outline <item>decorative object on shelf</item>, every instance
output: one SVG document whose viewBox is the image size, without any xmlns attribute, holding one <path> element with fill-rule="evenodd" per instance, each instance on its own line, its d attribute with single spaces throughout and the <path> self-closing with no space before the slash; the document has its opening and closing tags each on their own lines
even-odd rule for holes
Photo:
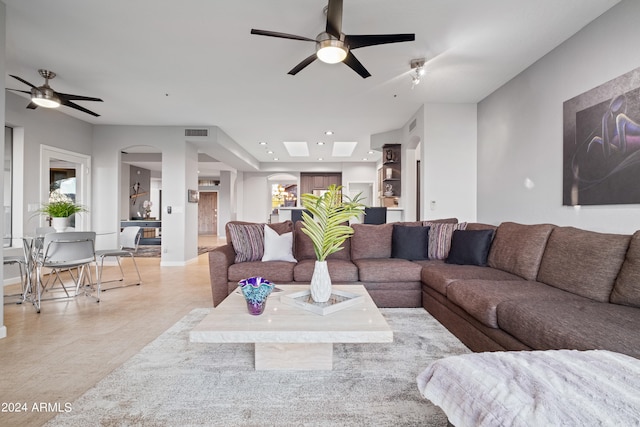
<svg viewBox="0 0 640 427">
<path fill-rule="evenodd" d="M 151 214 L 152 201 L 146 200 L 143 202 L 144 218 L 149 219 Z"/>
<path fill-rule="evenodd" d="M 342 186 L 332 185 L 321 195 L 315 195 L 307 192 L 301 195 L 302 204 L 306 211 L 302 213 L 302 232 L 309 236 L 312 241 L 317 260 L 315 264 L 310 287 L 311 295 L 315 302 L 327 302 L 331 294 L 331 281 L 326 260 L 329 255 L 343 249 L 342 245 L 347 238 L 353 234 L 353 229 L 345 223 L 362 213 L 364 206 L 361 202 L 361 192 L 352 199 L 342 194 Z"/>
<path fill-rule="evenodd" d="M 258 276 L 252 277 L 239 281 L 238 284 L 246 301 L 248 310 L 251 315 L 259 315 L 263 313 L 268 297 L 274 289 L 274 284 L 263 278 Z"/>
<path fill-rule="evenodd" d="M 387 184 L 386 183 L 385 188 L 384 196 L 388 197 L 392 197 L 393 195 L 393 187 L 391 184 Z"/>
<path fill-rule="evenodd" d="M 52 226 L 59 232 L 65 231 L 65 230 L 69 225 L 69 217 L 75 213 L 86 212 L 88 210 L 81 205 L 76 203 L 69 197 L 57 189 L 50 192 L 49 202 L 43 205 L 41 209 L 37 212 L 48 215 L 52 221 Z"/>
<path fill-rule="evenodd" d="M 386 168 L 386 179 L 392 179 L 393 175 L 393 169 L 391 168 Z"/>
<path fill-rule="evenodd" d="M 385 161 L 388 162 L 392 162 L 394 161 L 393 150 L 391 149 L 386 149 L 385 152 Z"/>
</svg>

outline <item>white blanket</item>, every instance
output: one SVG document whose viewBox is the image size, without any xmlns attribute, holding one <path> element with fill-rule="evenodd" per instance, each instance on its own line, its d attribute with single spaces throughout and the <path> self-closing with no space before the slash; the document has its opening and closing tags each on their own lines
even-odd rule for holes
<svg viewBox="0 0 640 427">
<path fill-rule="evenodd" d="M 422 395 L 443 409 L 452 424 L 457 427 L 498 426 L 640 426 L 640 360 L 621 354 L 600 350 L 585 351 L 567 350 L 503 352 L 469 354 L 448 357 L 434 362 L 417 377 L 418 387 Z"/>
</svg>

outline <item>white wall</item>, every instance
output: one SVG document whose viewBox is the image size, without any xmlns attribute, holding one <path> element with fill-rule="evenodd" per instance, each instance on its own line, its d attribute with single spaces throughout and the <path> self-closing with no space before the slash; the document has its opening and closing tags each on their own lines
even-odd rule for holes
<svg viewBox="0 0 640 427">
<path fill-rule="evenodd" d="M 477 216 L 476 206 L 477 162 L 477 110 L 475 104 L 424 104 L 424 140 L 420 142 L 421 156 L 422 184 L 421 205 L 422 219 L 433 219 L 451 217 L 456 217 L 461 221 L 475 221 Z M 430 204 L 435 201 L 435 208 Z"/>
<path fill-rule="evenodd" d="M 6 30 L 5 19 L 6 15 L 5 4 L 0 1 L 0 75 L 5 77 L 5 48 Z M 3 122 L 4 124 L 5 110 L 5 81 L 4 77 L 0 82 L 0 117 L 3 117 Z M 5 338 L 7 334 L 6 326 L 4 324 L 4 311 L 3 306 L 0 306 L 0 338 Z M 4 298 L 4 286 L 2 285 L 4 281 L 4 275 L 2 270 L 0 270 L 0 297 Z M 4 192 L 3 177 L 0 177 L 0 199 L 4 199 Z M 0 147 L 4 148 L 4 129 L 0 134 Z M 0 154 L 1 164 L 4 164 L 4 154 Z M 0 250 L 0 258 L 4 259 L 4 250 Z M 0 227 L 0 231 L 4 235 L 3 223 Z M 2 153 L 4 153 L 4 149 L 2 149 Z"/>
<path fill-rule="evenodd" d="M 588 25 L 577 34 L 485 99 L 478 105 L 478 221 L 496 224 L 506 220 L 527 223 L 547 222 L 606 232 L 631 233 L 640 228 L 640 205 L 583 206 L 579 209 L 562 205 L 562 190 L 563 102 L 572 98 L 640 66 L 640 33 L 637 28 L 640 15 L 640 2 L 636 0 L 625 0 Z M 531 184 L 525 185 L 527 178 Z"/>
<path fill-rule="evenodd" d="M 156 147 L 162 152 L 163 163 L 162 170 L 163 183 L 162 266 L 181 265 L 197 257 L 197 205 L 187 203 L 187 189 L 197 189 L 197 151 L 195 145 L 185 141 L 184 127 L 95 125 L 93 135 L 93 152 L 94 156 L 93 191 L 94 228 L 101 230 L 119 229 L 120 211 L 120 202 L 118 196 L 119 186 L 113 182 L 114 177 L 121 177 L 120 149 L 134 145 L 146 145 Z M 165 206 L 172 206 L 172 214 L 167 214 Z"/>
</svg>

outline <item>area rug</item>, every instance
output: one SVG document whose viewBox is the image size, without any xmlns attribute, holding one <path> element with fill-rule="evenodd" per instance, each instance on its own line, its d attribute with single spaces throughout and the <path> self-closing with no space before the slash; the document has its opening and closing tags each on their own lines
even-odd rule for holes
<svg viewBox="0 0 640 427">
<path fill-rule="evenodd" d="M 135 257 L 161 257 L 161 245 L 140 245 L 137 251 L 133 253 Z M 198 255 L 211 251 L 216 247 L 213 246 L 198 246 Z"/>
<path fill-rule="evenodd" d="M 189 332 L 211 309 L 195 309 L 73 403 L 72 411 L 60 414 L 49 422 L 48 426 L 335 426 L 447 426 L 444 412 L 420 396 L 415 378 L 431 361 L 447 356 L 471 352 L 425 311 L 419 309 L 380 309 L 394 332 L 394 342 L 382 344 L 334 344 L 334 370 L 327 371 L 255 371 L 252 344 L 205 344 L 189 342 Z"/>
</svg>

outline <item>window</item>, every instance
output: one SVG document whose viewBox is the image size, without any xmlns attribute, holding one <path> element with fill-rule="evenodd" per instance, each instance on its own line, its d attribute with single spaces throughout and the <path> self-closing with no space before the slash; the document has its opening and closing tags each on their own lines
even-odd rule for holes
<svg viewBox="0 0 640 427">
<path fill-rule="evenodd" d="M 12 128 L 5 127 L 4 162 L 4 226 L 3 247 L 10 247 L 12 240 L 12 192 L 13 182 L 12 178 L 13 166 L 13 135 Z"/>
</svg>

